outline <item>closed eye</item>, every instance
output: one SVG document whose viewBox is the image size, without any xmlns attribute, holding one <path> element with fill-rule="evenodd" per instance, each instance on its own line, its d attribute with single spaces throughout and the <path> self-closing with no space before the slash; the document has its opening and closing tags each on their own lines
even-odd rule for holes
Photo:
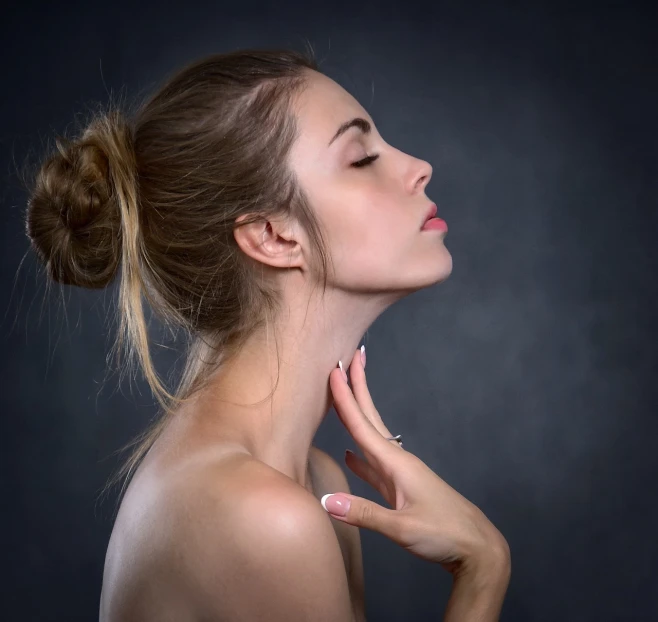
<svg viewBox="0 0 658 622">
<path fill-rule="evenodd" d="M 366 166 L 370 164 L 379 158 L 378 154 L 374 155 L 368 156 L 367 157 L 359 161 L 352 163 L 351 166 L 357 168 Z"/>
</svg>

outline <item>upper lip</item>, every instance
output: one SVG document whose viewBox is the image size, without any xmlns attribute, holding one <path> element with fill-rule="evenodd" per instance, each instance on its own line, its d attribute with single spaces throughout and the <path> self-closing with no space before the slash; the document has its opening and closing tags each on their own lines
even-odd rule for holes
<svg viewBox="0 0 658 622">
<path fill-rule="evenodd" d="M 421 227 L 431 218 L 435 217 L 437 212 L 437 208 L 436 204 L 432 203 L 428 208 L 424 219 L 422 223 L 421 222 Z"/>
</svg>

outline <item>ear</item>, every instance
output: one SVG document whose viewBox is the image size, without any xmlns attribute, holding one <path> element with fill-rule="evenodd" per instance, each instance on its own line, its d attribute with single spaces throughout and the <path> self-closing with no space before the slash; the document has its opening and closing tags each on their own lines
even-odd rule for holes
<svg viewBox="0 0 658 622">
<path fill-rule="evenodd" d="M 272 217 L 268 218 L 264 217 L 256 222 L 234 228 L 233 232 L 235 240 L 242 251 L 253 259 L 261 263 L 280 268 L 303 267 L 305 263 L 303 248 L 306 239 L 302 234 L 301 228 L 296 221 Z M 247 215 L 242 215 L 236 219 L 236 224 L 245 219 Z"/>
</svg>

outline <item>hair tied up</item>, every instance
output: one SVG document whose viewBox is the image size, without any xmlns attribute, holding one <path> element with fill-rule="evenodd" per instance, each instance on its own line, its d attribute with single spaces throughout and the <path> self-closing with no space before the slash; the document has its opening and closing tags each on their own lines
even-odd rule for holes
<svg viewBox="0 0 658 622">
<path fill-rule="evenodd" d="M 305 53 L 282 49 L 244 49 L 200 58 L 168 77 L 156 91 L 126 106 L 127 124 L 117 102 L 95 116 L 78 139 L 58 141 L 55 153 L 39 166 L 36 184 L 30 184 L 26 228 L 32 243 L 55 281 L 93 288 L 106 287 L 120 270 L 116 316 L 120 321 L 114 349 L 118 369 L 132 377 L 136 362 L 162 408 L 162 415 L 125 447 L 135 446 L 107 487 L 124 479 L 120 498 L 138 465 L 180 407 L 203 389 L 216 371 L 242 349 L 257 331 L 266 330 L 282 308 L 282 291 L 239 247 L 234 229 L 259 220 L 276 217 L 297 219 L 308 235 L 314 267 L 324 292 L 333 267 L 324 231 L 308 197 L 289 166 L 289 154 L 300 132 L 294 103 L 319 68 L 311 48 Z M 189 339 L 184 365 L 173 392 L 160 380 L 150 350 L 149 328 L 143 303 L 175 334 L 182 328 Z"/>
<path fill-rule="evenodd" d="M 122 255 L 122 222 L 121 205 L 136 199 L 136 182 L 135 159 L 131 128 L 118 110 L 112 110 L 94 118 L 79 138 L 73 140 L 61 136 L 56 138 L 56 151 L 48 157 L 37 173 L 32 194 L 28 203 L 26 229 L 33 246 L 46 266 L 50 275 L 56 282 L 90 288 L 103 288 L 111 282 L 116 274 Z"/>
</svg>

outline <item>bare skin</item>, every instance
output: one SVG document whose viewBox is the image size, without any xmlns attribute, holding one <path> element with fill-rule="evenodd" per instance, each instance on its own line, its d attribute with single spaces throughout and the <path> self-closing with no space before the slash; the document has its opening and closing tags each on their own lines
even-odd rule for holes
<svg viewBox="0 0 658 622">
<path fill-rule="evenodd" d="M 340 359 L 346 369 L 369 326 L 393 303 L 411 293 L 449 278 L 453 261 L 443 242 L 444 233 L 419 231 L 431 202 L 424 192 L 433 170 L 432 166 L 385 143 L 368 112 L 342 87 L 321 73 L 309 72 L 309 87 L 293 102 L 300 132 L 288 161 L 323 225 L 335 267 L 324 297 L 310 266 L 311 246 L 299 223 L 273 219 L 237 229 L 234 237 L 242 250 L 263 267 L 263 278 L 271 279 L 282 292 L 285 311 L 275 326 L 254 334 L 236 358 L 225 364 L 195 401 L 184 407 L 138 471 L 126 494 L 111 539 L 104 577 L 101 619 L 108 622 L 124 618 L 113 616 L 114 604 L 131 601 L 130 612 L 140 611 L 140 620 L 238 619 L 236 611 L 210 611 L 207 594 L 219 591 L 218 584 L 235 569 L 236 559 L 222 576 L 218 569 L 229 554 L 215 534 L 223 528 L 233 537 L 247 531 L 283 497 L 296 510 L 286 516 L 296 525 L 289 535 L 279 522 L 268 527 L 278 538 L 259 547 L 288 543 L 271 556 L 279 560 L 298 543 L 295 534 L 306 533 L 323 562 L 316 567 L 304 557 L 309 542 L 295 553 L 303 572 L 293 566 L 273 567 L 271 580 L 279 587 L 271 594 L 285 596 L 278 607 L 283 620 L 286 606 L 301 590 L 285 594 L 286 587 L 303 583 L 312 567 L 319 577 L 306 590 L 325 589 L 314 596 L 326 617 L 309 614 L 308 620 L 348 620 L 364 620 L 359 601 L 363 582 L 357 529 L 330 519 L 317 502 L 325 492 L 350 491 L 341 468 L 332 460 L 322 460 L 312 446 L 314 435 L 333 404 L 328 378 Z M 252 585 L 262 577 L 250 577 L 248 582 L 234 585 L 218 600 L 230 608 L 230 598 L 245 598 L 240 612 L 256 606 Z M 354 126 L 328 145 L 340 125 L 358 116 L 372 125 L 367 135 Z M 176 588 L 190 578 L 200 584 L 213 571 L 218 578 L 201 593 Z M 352 165 L 371 154 L 379 159 L 360 169 Z M 279 383 L 273 398 L 258 405 L 272 390 L 279 372 Z M 208 557 L 208 541 L 218 550 L 217 557 Z M 205 538 L 203 547 L 193 548 L 200 533 Z M 154 587 L 135 591 L 141 581 Z M 277 621 L 272 604 L 267 619 Z M 291 610 L 289 619 L 306 619 Z M 242 512 L 231 524 L 237 506 Z M 216 527 L 204 529 L 210 519 Z"/>
<path fill-rule="evenodd" d="M 119 620 L 175 620 L 180 622 L 201 620 L 237 620 L 234 612 L 222 610 L 221 605 L 234 596 L 254 602 L 253 588 L 248 582 L 240 583 L 241 595 L 234 589 L 223 595 L 219 583 L 210 587 L 214 601 L 211 617 L 203 606 L 197 605 L 195 596 L 166 575 L 176 573 L 178 562 L 171 559 L 181 557 L 175 551 L 185 551 L 194 564 L 199 575 L 207 576 L 218 569 L 204 567 L 203 556 L 195 554 L 188 530 L 166 525 L 184 511 L 186 521 L 210 519 L 216 526 L 212 528 L 219 533 L 226 528 L 222 523 L 223 511 L 208 512 L 208 504 L 197 505 L 199 497 L 189 500 L 190 489 L 211 498 L 215 495 L 226 497 L 226 486 L 232 486 L 238 495 L 247 487 L 263 485 L 269 492 L 313 497 L 318 502 L 326 492 L 351 492 L 343 470 L 330 455 L 315 447 L 311 447 L 305 489 L 301 488 L 284 475 L 252 457 L 245 451 L 216 439 L 210 440 L 199 435 L 203 431 L 176 423 L 166 431 L 143 462 L 128 488 L 115 523 L 107 553 L 100 611 L 100 622 Z M 319 512 L 308 520 L 331 522 L 336 541 L 328 544 L 338 550 L 342 559 L 341 571 L 332 576 L 336 585 L 326 582 L 328 594 L 340 593 L 339 585 L 348 585 L 352 622 L 365 622 L 364 582 L 360 535 L 357 528 Z M 229 532 L 240 527 L 227 527 Z M 168 553 L 162 554 L 163 545 Z"/>
</svg>

